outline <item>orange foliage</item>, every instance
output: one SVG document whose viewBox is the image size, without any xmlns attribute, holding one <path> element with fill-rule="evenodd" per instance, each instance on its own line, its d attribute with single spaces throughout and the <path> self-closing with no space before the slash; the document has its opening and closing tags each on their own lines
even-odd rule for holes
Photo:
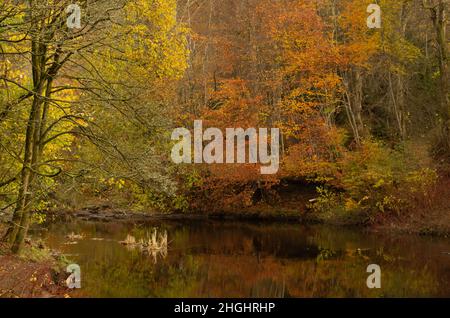
<svg viewBox="0 0 450 318">
<path fill-rule="evenodd" d="M 205 19 L 196 23 L 198 35 L 193 36 L 206 54 L 194 54 L 194 62 L 199 63 L 194 69 L 193 82 L 203 85 L 203 97 L 196 105 L 203 104 L 198 111 L 192 113 L 192 119 L 202 119 L 205 127 L 229 128 L 270 127 L 280 128 L 282 133 L 282 168 L 276 176 L 262 176 L 258 173 L 259 165 L 206 165 L 200 167 L 200 180 L 190 193 L 192 206 L 196 208 L 204 207 L 208 209 L 230 207 L 244 207 L 251 204 L 257 190 L 268 191 L 283 178 L 290 177 L 311 179 L 332 178 L 337 174 L 335 163 L 343 150 L 344 132 L 335 127 L 333 119 L 341 106 L 343 98 L 342 78 L 340 73 L 355 65 L 364 67 L 378 44 L 378 34 L 369 34 L 365 24 L 366 8 L 360 1 L 346 0 L 339 3 L 337 9 L 343 12 L 337 21 L 330 21 L 319 13 L 331 3 L 325 0 L 313 1 L 305 0 L 272 1 L 266 0 L 250 0 L 245 6 L 233 0 L 222 4 L 223 11 L 204 11 Z M 333 30 L 336 22 L 340 31 Z"/>
</svg>

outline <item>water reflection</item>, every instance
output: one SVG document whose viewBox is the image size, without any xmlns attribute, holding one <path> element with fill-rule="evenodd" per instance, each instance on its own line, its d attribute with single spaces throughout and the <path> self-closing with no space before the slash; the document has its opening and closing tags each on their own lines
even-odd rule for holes
<svg viewBox="0 0 450 318">
<path fill-rule="evenodd" d="M 450 256 L 444 253 L 450 251 L 450 242 L 446 239 L 410 236 L 368 234 L 347 229 L 318 226 L 309 227 L 291 224 L 270 224 L 260 225 L 245 223 L 193 222 L 158 222 L 144 224 L 114 223 L 98 223 L 77 221 L 69 224 L 53 224 L 45 231 L 37 231 L 33 233 L 45 238 L 50 246 L 70 255 L 71 259 L 81 266 L 83 281 L 81 296 L 96 297 L 405 297 L 450 296 Z M 382 271 L 382 288 L 375 290 L 367 289 L 367 264 L 380 264 Z M 75 245 L 66 245 L 68 232 L 82 235 Z"/>
<path fill-rule="evenodd" d="M 120 242 L 121 244 L 126 246 L 129 250 L 138 249 L 142 252 L 148 254 L 152 256 L 155 264 L 157 262 L 158 256 L 164 259 L 167 257 L 168 251 L 168 240 L 167 231 L 159 232 L 157 228 L 154 228 L 151 235 L 147 235 L 146 238 L 141 238 L 138 242 L 135 237 L 129 234 L 127 236 L 125 240 Z"/>
</svg>

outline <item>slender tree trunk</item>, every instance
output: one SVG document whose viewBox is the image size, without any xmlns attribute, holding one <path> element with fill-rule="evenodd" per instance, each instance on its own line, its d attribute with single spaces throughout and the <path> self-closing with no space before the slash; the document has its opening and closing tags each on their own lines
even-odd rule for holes
<svg viewBox="0 0 450 318">
<path fill-rule="evenodd" d="M 353 70 L 354 76 L 354 88 L 352 94 L 352 106 L 355 117 L 357 128 L 360 136 L 364 136 L 365 130 L 362 118 L 362 111 L 363 93 L 362 86 L 363 86 L 361 70 L 358 69 Z"/>
<path fill-rule="evenodd" d="M 347 101 L 346 106 L 346 110 L 349 121 L 353 131 L 354 139 L 357 145 L 360 145 L 363 137 L 366 135 L 366 129 L 365 129 L 362 117 L 362 111 L 363 93 L 362 89 L 363 83 L 362 72 L 358 67 L 353 67 L 346 75 L 344 80 L 344 84 L 346 92 L 346 97 Z"/>
<path fill-rule="evenodd" d="M 448 76 L 448 60 L 447 47 L 448 45 L 446 37 L 446 27 L 447 23 L 446 10 L 446 4 L 444 0 L 440 0 L 438 6 L 432 12 L 432 17 L 436 32 L 439 54 L 440 84 L 440 91 L 441 111 L 445 122 L 448 122 L 450 120 L 450 116 L 448 84 L 449 77 Z"/>
<path fill-rule="evenodd" d="M 28 229 L 28 221 L 29 217 L 27 212 L 29 203 L 30 191 L 30 185 L 33 178 L 33 173 L 32 166 L 33 158 L 34 140 L 37 120 L 38 120 L 40 104 L 40 97 L 35 96 L 32 104 L 26 132 L 26 136 L 24 158 L 20 182 L 20 188 L 11 226 L 7 233 L 8 237 L 8 242 L 13 246 L 12 250 L 16 253 L 20 251 L 20 240 L 23 240 L 25 235 L 24 231 Z"/>
<path fill-rule="evenodd" d="M 440 81 L 439 85 L 440 94 L 439 98 L 440 106 L 439 113 L 442 120 L 441 130 L 436 154 L 447 156 L 450 160 L 450 112 L 449 89 L 448 80 L 449 82 L 448 59 L 448 45 L 446 36 L 447 18 L 447 0 L 438 0 L 436 4 L 428 5 L 428 1 L 424 0 L 424 7 L 430 10 L 433 24 L 436 34 L 436 40 L 438 48 L 438 52 L 437 56 L 439 65 L 440 75 Z"/>
<path fill-rule="evenodd" d="M 404 84 L 403 80 L 402 75 L 398 74 L 392 74 L 389 70 L 388 74 L 389 84 L 389 93 L 391 98 L 392 106 L 392 112 L 395 119 L 396 124 L 398 133 L 401 140 L 404 140 L 406 137 L 406 128 L 404 110 L 405 106 L 404 99 Z"/>
<path fill-rule="evenodd" d="M 392 67 L 388 71 L 388 76 L 389 94 L 391 98 L 392 108 L 391 108 L 395 123 L 397 128 L 397 132 L 400 140 L 405 140 L 407 134 L 406 123 L 406 109 L 407 105 L 405 103 L 405 79 L 404 75 L 400 72 L 391 71 Z M 400 35 L 402 39 L 406 39 L 406 31 L 409 18 L 409 7 L 411 3 L 407 1 L 403 1 L 402 6 L 399 17 L 399 24 L 397 31 Z"/>
</svg>

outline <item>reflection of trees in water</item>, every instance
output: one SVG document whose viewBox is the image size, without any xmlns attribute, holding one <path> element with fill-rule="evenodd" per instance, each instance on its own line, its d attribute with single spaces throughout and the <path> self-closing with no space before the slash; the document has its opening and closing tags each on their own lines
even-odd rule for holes
<svg viewBox="0 0 450 318">
<path fill-rule="evenodd" d="M 83 291 L 90 296 L 122 297 L 337 297 L 438 296 L 448 295 L 448 273 L 445 269 L 445 259 L 442 253 L 448 247 L 448 243 L 397 236 L 393 237 L 365 234 L 325 227 L 308 227 L 284 225 L 263 225 L 222 223 L 183 225 L 176 223 L 122 226 L 106 224 L 89 225 L 90 232 L 84 227 L 65 228 L 59 237 L 63 239 L 65 234 L 72 231 L 98 237 L 100 233 L 114 233 L 114 239 L 99 242 L 83 241 L 70 249 L 82 255 L 79 263 L 85 276 Z M 367 277 L 366 268 L 371 262 L 382 266 L 382 290 L 369 290 L 365 284 Z M 163 255 L 157 250 L 150 247 L 166 245 L 164 241 L 165 229 L 170 235 L 170 254 Z M 128 233 L 130 238 L 125 240 L 136 245 L 129 250 L 117 244 L 118 240 L 125 238 Z M 146 243 L 150 248 L 150 253 L 143 248 Z M 154 264 L 155 254 L 158 261 Z"/>
<path fill-rule="evenodd" d="M 274 280 L 270 278 L 267 278 L 256 282 L 251 288 L 250 297 L 255 298 L 283 298 L 290 297 L 286 285 L 285 280 L 279 281 Z"/>
<path fill-rule="evenodd" d="M 258 263 L 260 263 L 260 256 L 262 249 L 262 243 L 261 239 L 257 236 L 254 236 L 252 242 L 253 247 L 254 251 L 256 254 Z"/>
<path fill-rule="evenodd" d="M 284 240 L 269 233 L 267 234 L 257 234 L 252 237 L 251 240 L 252 253 L 257 256 L 258 263 L 260 262 L 262 257 L 269 256 L 288 259 L 292 258 L 297 259 L 315 259 L 320 253 L 320 248 L 314 244 L 309 244 L 302 238 L 296 238 Z"/>
<path fill-rule="evenodd" d="M 187 255 L 177 253 L 171 254 L 165 261 L 160 260 L 156 263 L 153 262 L 147 253 L 144 253 L 138 248 L 128 250 L 117 246 L 111 255 L 102 255 L 101 252 L 91 257 L 80 265 L 84 270 L 84 284 L 83 288 L 80 292 L 87 296 L 102 297 L 171 297 L 169 298 L 188 297 L 198 294 L 198 283 L 202 278 L 198 261 Z"/>
</svg>

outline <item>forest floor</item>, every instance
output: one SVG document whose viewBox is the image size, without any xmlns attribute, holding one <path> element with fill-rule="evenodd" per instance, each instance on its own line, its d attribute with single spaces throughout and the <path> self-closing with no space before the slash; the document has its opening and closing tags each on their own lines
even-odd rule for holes
<svg viewBox="0 0 450 318">
<path fill-rule="evenodd" d="M 27 244 L 24 253 L 20 256 L 12 255 L 8 250 L 6 246 L 0 243 L 0 298 L 66 298 L 70 297 L 70 290 L 64 286 L 65 275 L 61 262 L 56 259 L 47 249 L 33 247 Z M 0 224 L 0 234 L 3 232 Z"/>
</svg>

